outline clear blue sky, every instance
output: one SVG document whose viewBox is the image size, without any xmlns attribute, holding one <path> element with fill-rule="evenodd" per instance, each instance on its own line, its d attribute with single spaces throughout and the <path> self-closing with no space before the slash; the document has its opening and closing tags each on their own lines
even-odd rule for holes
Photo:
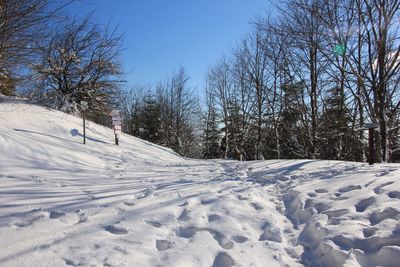
<svg viewBox="0 0 400 267">
<path fill-rule="evenodd" d="M 209 67 L 213 66 L 223 55 L 230 55 L 232 49 L 244 34 L 250 29 L 249 21 L 256 16 L 265 14 L 269 7 L 268 0 L 79 0 L 68 7 L 69 15 L 75 15 L 81 16 L 94 11 L 93 17 L 103 23 L 110 21 L 115 25 L 119 25 L 119 31 L 125 34 L 124 48 L 122 59 L 127 80 L 129 85 L 139 84 L 144 85 L 152 85 L 168 76 L 181 65 L 186 68 L 187 74 L 191 77 L 190 86 L 202 90 L 206 73 Z"/>
</svg>

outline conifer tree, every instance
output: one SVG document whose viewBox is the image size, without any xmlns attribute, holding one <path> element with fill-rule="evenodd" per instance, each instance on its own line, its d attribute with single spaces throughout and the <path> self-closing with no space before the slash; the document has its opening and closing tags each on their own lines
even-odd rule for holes
<svg viewBox="0 0 400 267">
<path fill-rule="evenodd" d="M 286 82 L 283 87 L 284 94 L 283 101 L 283 106 L 282 117 L 280 123 L 280 135 L 282 139 L 281 141 L 282 153 L 282 158 L 294 159 L 306 157 L 305 148 L 300 125 L 301 121 L 302 107 L 299 103 L 299 98 L 301 98 L 301 91 L 303 90 L 302 85 L 298 83 Z"/>
<path fill-rule="evenodd" d="M 145 140 L 155 143 L 159 143 L 161 139 L 160 130 L 160 106 L 156 101 L 153 96 L 148 96 L 145 100 L 144 104 L 140 112 L 140 118 L 139 133 L 139 137 Z"/>
<path fill-rule="evenodd" d="M 217 111 L 214 105 L 212 103 L 207 112 L 204 124 L 205 126 L 203 137 L 203 142 L 202 157 L 206 159 L 211 159 L 219 157 L 220 137 L 220 132 L 218 128 L 218 124 Z"/>
<path fill-rule="evenodd" d="M 356 156 L 360 154 L 361 146 L 358 142 L 356 132 L 353 132 L 351 128 L 351 122 L 352 118 L 349 109 L 344 102 L 339 89 L 340 88 L 334 87 L 328 93 L 325 110 L 321 117 L 320 124 L 320 140 L 319 144 L 320 152 L 320 158 L 323 159 L 350 160 L 356 160 Z"/>
</svg>

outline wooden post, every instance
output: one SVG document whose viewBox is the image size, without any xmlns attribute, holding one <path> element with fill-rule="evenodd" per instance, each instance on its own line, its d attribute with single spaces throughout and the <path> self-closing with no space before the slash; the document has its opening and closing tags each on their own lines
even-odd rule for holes
<svg viewBox="0 0 400 267">
<path fill-rule="evenodd" d="M 119 145 L 118 134 L 114 132 L 115 136 L 115 145 L 119 146 L 117 145 Z"/>
<path fill-rule="evenodd" d="M 88 103 L 85 101 L 80 101 L 80 106 L 82 111 L 83 119 L 83 144 L 86 144 L 86 134 L 85 119 L 86 111 L 88 108 Z"/>
<path fill-rule="evenodd" d="M 83 144 L 86 144 L 86 134 L 85 119 L 85 111 L 83 111 Z"/>
<path fill-rule="evenodd" d="M 112 110 L 109 115 L 111 116 L 113 129 L 114 129 L 115 143 L 115 145 L 119 146 L 119 137 L 118 133 L 121 133 L 122 128 L 121 127 L 121 122 L 120 111 L 116 109 L 114 110 Z"/>
</svg>

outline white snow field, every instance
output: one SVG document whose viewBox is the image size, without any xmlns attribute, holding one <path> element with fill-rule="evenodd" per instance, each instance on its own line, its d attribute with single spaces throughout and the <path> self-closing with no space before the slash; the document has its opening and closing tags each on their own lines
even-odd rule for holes
<svg viewBox="0 0 400 267">
<path fill-rule="evenodd" d="M 386 266 L 391 267 L 400 266 L 400 164 L 379 164 L 372 166 L 366 164 L 334 161 L 300 160 L 278 160 L 243 162 L 216 160 L 208 161 L 183 159 L 168 149 L 123 134 L 120 147 L 113 145 L 113 130 L 88 122 L 87 128 L 87 145 L 82 144 L 81 119 L 56 111 L 25 103 L 21 100 L 2 99 L 0 110 L 0 266 L 200 266 L 213 267 L 246 266 Z"/>
</svg>

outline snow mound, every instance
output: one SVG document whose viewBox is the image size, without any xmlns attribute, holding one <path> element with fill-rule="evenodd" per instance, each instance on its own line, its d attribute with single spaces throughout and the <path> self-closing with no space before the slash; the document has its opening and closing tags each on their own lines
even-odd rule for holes
<svg viewBox="0 0 400 267">
<path fill-rule="evenodd" d="M 37 172 L 50 170 L 59 171 L 72 171 L 79 173 L 102 169 L 106 171 L 115 165 L 122 164 L 128 159 L 132 162 L 146 162 L 151 165 L 155 162 L 183 162 L 185 161 L 168 148 L 161 147 L 128 135 L 122 135 L 120 148 L 114 145 L 114 137 L 112 129 L 87 121 L 86 134 L 87 145 L 82 144 L 83 138 L 82 119 L 62 112 L 26 103 L 23 99 L 4 99 L 0 106 L 0 155 L 2 159 L 2 170 L 11 173 L 21 171 L 17 166 L 29 169 L 35 168 Z"/>
</svg>

